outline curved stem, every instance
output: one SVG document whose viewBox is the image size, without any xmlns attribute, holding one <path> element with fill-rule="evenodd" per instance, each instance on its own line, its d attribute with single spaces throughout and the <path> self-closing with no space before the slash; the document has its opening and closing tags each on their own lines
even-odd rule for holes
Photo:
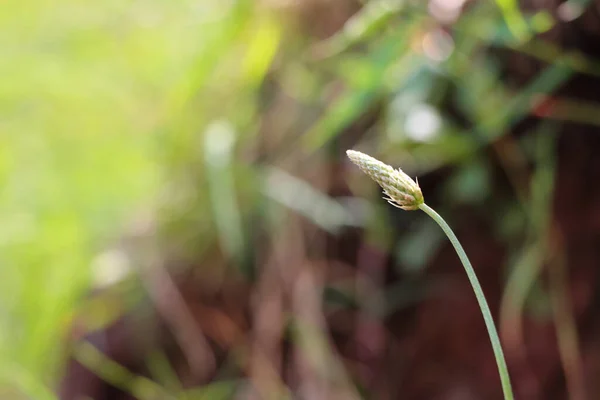
<svg viewBox="0 0 600 400">
<path fill-rule="evenodd" d="M 435 210 L 423 203 L 418 207 L 429 215 L 443 230 L 452 244 L 463 265 L 471 285 L 473 289 L 483 316 L 493 349 L 501 380 L 505 400 L 514 400 L 509 374 L 498 334 L 491 313 L 480 284 L 473 268 L 465 252 L 460 243 L 448 224 L 445 221 Z"/>
</svg>

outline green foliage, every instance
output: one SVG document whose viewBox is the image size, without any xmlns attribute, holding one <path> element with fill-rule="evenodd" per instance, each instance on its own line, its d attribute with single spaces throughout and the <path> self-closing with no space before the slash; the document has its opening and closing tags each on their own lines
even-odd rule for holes
<svg viewBox="0 0 600 400">
<path fill-rule="evenodd" d="M 250 0 L 118 2 L 6 0 L 0 14 L 0 264 L 0 397 L 51 399 L 69 350 L 66 345 L 76 320 L 84 333 L 100 329 L 131 310 L 144 296 L 134 272 L 140 267 L 122 256 L 122 235 L 136 229 L 156 230 L 167 253 L 185 261 L 196 260 L 208 249 L 219 249 L 230 264 L 245 269 L 253 250 L 250 228 L 256 215 L 266 216 L 275 228 L 286 223 L 283 211 L 295 213 L 334 235 L 346 227 L 365 226 L 371 242 L 383 250 L 400 253 L 399 262 L 415 272 L 425 266 L 441 239 L 426 225 L 390 244 L 391 222 L 379 203 L 343 203 L 295 172 L 310 171 L 324 152 L 368 115 L 377 115 L 356 144 L 415 177 L 446 166 L 453 172 L 443 190 L 451 197 L 453 206 L 481 207 L 489 198 L 493 177 L 480 149 L 500 139 L 575 73 L 598 75 L 598 62 L 574 51 L 567 51 L 534 35 L 556 24 L 548 13 L 521 13 L 515 1 L 476 2 L 444 29 L 423 3 L 371 0 L 332 36 L 319 40 L 308 33 L 319 13 L 302 22 L 302 10 L 272 6 Z M 534 192 L 504 206 L 509 217 L 495 223 L 500 236 L 515 249 L 515 269 L 531 278 L 515 289 L 523 304 L 536 277 L 526 265 L 539 261 L 530 251 L 545 230 L 549 206 L 541 199 L 552 190 L 550 169 L 536 168 Z M 163 391 L 184 398 L 225 398 L 242 382 L 227 380 L 187 392 L 178 389 L 167 359 L 154 354 L 152 379 L 137 377 L 83 344 L 78 354 L 131 393 L 147 398 Z M 515 52 L 544 62 L 544 67 L 520 88 L 503 80 L 501 50 Z M 598 125 L 598 105 L 564 98 L 549 118 Z M 334 358 L 323 337 L 298 321 L 295 332 L 303 346 L 322 350 L 322 355 L 310 350 L 313 363 Z M 360 301 L 347 287 L 325 290 L 336 304 L 358 306 Z M 89 292 L 104 281 L 127 277 L 103 296 L 88 299 Z M 403 304 L 421 296 L 399 286 L 398 293 L 385 294 Z M 527 153 L 527 158 L 542 166 L 549 157 Z M 335 380 L 350 380 L 336 363 Z M 348 178 L 352 190 L 360 191 L 366 184 Z M 514 244 L 526 229 L 528 242 Z M 517 140 L 517 154 L 528 144 Z"/>
<path fill-rule="evenodd" d="M 112 246 L 129 221 L 139 219 L 160 205 L 154 200 L 161 191 L 162 176 L 181 160 L 187 162 L 198 155 L 186 153 L 199 147 L 190 145 L 191 132 L 219 114 L 213 97 L 192 101 L 209 80 L 218 77 L 214 69 L 242 57 L 240 70 L 219 72 L 222 82 L 209 90 L 222 92 L 219 102 L 240 95 L 253 98 L 278 44 L 278 26 L 266 15 L 251 18 L 249 2 L 233 6 L 196 1 L 127 3 L 108 1 L 92 5 L 75 0 L 54 4 L 32 1 L 10 1 L 2 5 L 0 74 L 4 77 L 0 93 L 0 177 L 2 184 L 0 203 L 0 256 L 3 267 L 0 272 L 0 370 L 12 372 L 2 375 L 2 383 L 34 398 L 47 398 L 39 384 L 53 386 L 61 371 L 60 362 L 67 354 L 64 346 L 73 316 L 93 282 L 92 262 L 103 249 Z M 245 122 L 244 109 L 236 116 Z M 228 113 L 239 106 L 233 101 Z"/>
</svg>

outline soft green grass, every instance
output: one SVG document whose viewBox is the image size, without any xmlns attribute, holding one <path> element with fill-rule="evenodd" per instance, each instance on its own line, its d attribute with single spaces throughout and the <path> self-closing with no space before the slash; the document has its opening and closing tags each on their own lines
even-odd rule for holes
<svg viewBox="0 0 600 400">
<path fill-rule="evenodd" d="M 92 281 L 90 265 L 97 254 L 112 243 L 130 220 L 153 209 L 168 148 L 185 136 L 186 127 L 197 128 L 197 114 L 185 109 L 187 103 L 204 83 L 220 57 L 228 52 L 247 19 L 249 7 L 244 5 L 228 8 L 213 2 L 181 1 L 120 2 L 111 0 L 99 3 L 68 0 L 55 3 L 37 1 L 9 1 L 3 3 L 0 18 L 0 144 L 0 369 L 0 384 L 8 390 L 35 398 L 49 398 L 42 386 L 52 387 L 60 371 L 60 362 L 65 355 L 62 344 L 67 337 L 72 317 Z M 260 79 L 277 42 L 276 28 L 266 20 L 245 31 L 254 35 L 246 60 L 244 82 Z M 170 129 L 179 131 L 166 138 L 162 132 Z"/>
</svg>

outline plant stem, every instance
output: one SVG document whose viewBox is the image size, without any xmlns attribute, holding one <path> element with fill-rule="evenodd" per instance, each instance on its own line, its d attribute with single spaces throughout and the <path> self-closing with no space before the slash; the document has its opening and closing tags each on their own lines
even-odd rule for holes
<svg viewBox="0 0 600 400">
<path fill-rule="evenodd" d="M 456 236 L 444 219 L 434 210 L 423 203 L 418 207 L 429 215 L 443 230 L 452 244 L 463 265 L 480 307 L 491 342 L 500 376 L 505 400 L 514 400 L 509 374 L 498 334 L 491 313 L 480 284 L 473 268 L 464 250 Z"/>
</svg>

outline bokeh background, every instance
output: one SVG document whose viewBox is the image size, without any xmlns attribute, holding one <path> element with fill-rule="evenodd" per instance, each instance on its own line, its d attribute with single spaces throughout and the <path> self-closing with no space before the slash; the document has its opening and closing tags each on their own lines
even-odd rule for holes
<svg viewBox="0 0 600 400">
<path fill-rule="evenodd" d="M 379 188 L 344 157 L 347 148 L 364 151 L 418 178 L 426 199 L 455 229 L 479 275 L 498 325 L 518 399 L 598 399 L 600 388 L 600 2 L 532 0 L 274 0 L 80 1 L 4 0 L 0 18 L 0 399 L 125 399 L 501 399 L 501 388 L 490 343 L 474 296 L 459 261 L 440 229 L 423 213 L 397 210 L 382 200 Z"/>
</svg>

